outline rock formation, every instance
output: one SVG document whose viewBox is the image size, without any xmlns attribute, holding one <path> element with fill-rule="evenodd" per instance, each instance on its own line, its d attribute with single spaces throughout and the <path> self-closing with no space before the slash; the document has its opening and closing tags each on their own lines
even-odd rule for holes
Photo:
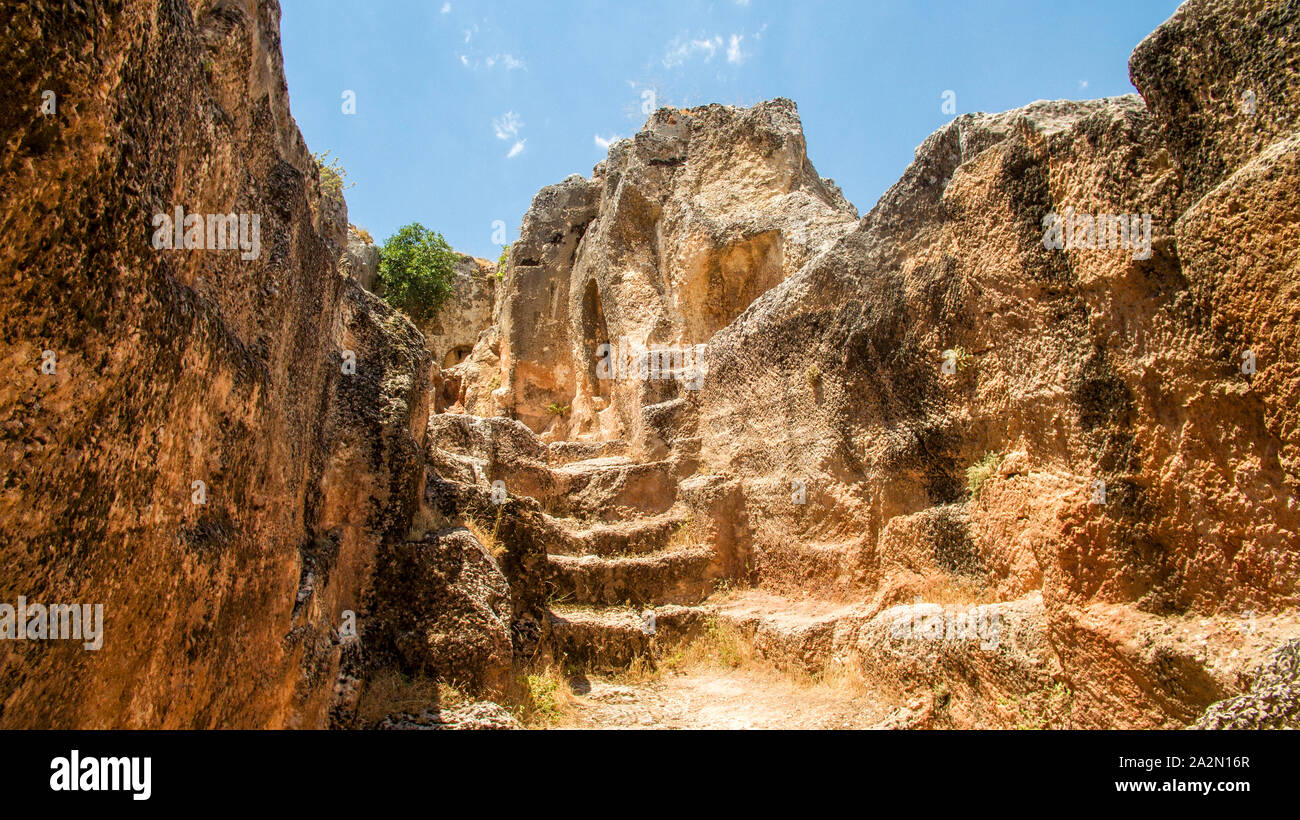
<svg viewBox="0 0 1300 820">
<path fill-rule="evenodd" d="M 492 703 L 444 702 L 420 680 L 506 703 L 522 669 L 550 658 L 605 669 L 656 658 L 725 624 L 766 661 L 815 673 L 848 666 L 902 703 L 880 726 L 1225 727 L 1294 725 L 1300 462 L 1297 265 L 1300 11 L 1292 3 L 1191 0 L 1134 51 L 1129 71 L 1141 94 L 1087 102 L 1036 102 L 1006 113 L 962 115 L 927 138 L 899 180 L 864 217 L 811 164 L 794 102 L 659 110 L 593 170 L 538 192 L 499 283 L 489 262 L 463 257 L 455 298 L 421 328 L 373 295 L 377 255 L 326 190 L 288 109 L 274 0 L 131 1 L 78 7 L 40 1 L 5 25 L 0 115 L 0 217 L 9 241 L 0 253 L 0 354 L 12 376 L 0 389 L 0 602 L 103 603 L 104 647 L 90 652 L 69 641 L 0 641 L 0 727 L 513 727 L 516 718 Z M 204 220 L 191 240 L 185 214 Z"/>
<path fill-rule="evenodd" d="M 831 181 L 819 178 L 808 158 L 801 126 L 792 102 L 778 99 L 741 112 L 719 105 L 687 110 L 660 108 L 635 138 L 616 142 L 589 181 L 576 175 L 540 192 L 525 217 L 520 238 L 511 249 L 500 316 L 502 410 L 548 438 L 642 438 L 641 408 L 671 398 L 679 379 L 646 381 L 605 377 L 597 371 L 600 345 L 618 346 L 692 349 L 735 320 L 759 295 L 788 278 L 814 255 L 851 229 L 858 215 Z"/>
<path fill-rule="evenodd" d="M 0 641 L 0 725 L 8 727 L 260 727 L 325 725 L 335 690 L 344 610 L 360 611 L 376 550 L 404 538 L 420 489 L 428 374 L 423 339 L 407 320 L 336 271 L 346 239 L 346 206 L 322 195 L 313 161 L 290 114 L 279 46 L 279 8 L 273 0 L 189 3 L 34 3 L 6 23 L 0 173 L 0 218 L 10 238 L 0 256 L 6 288 L 0 313 L 6 379 L 0 390 L 0 563 L 0 600 L 104 605 L 104 643 L 97 652 L 66 641 Z M 258 214 L 261 254 L 244 260 L 239 251 L 156 249 L 151 217 L 179 207 L 194 214 Z M 45 90 L 54 92 L 53 114 L 40 113 Z"/>
<path fill-rule="evenodd" d="M 615 631 L 614 602 L 699 604 L 708 594 L 697 582 L 726 577 L 751 583 L 763 605 L 737 600 L 712 607 L 748 631 L 775 660 L 815 667 L 830 657 L 851 657 L 887 684 L 907 689 L 943 681 L 950 725 L 1006 725 L 1016 718 L 996 705 L 1041 700 L 1054 686 L 1070 698 L 1062 726 L 1181 726 L 1249 680 L 1252 666 L 1296 628 L 1297 536 L 1294 311 L 1296 79 L 1297 12 L 1284 4 L 1189 3 L 1134 51 L 1131 75 L 1143 95 L 1087 102 L 1040 102 L 1000 115 L 962 115 L 926 140 L 902 178 L 860 222 L 835 188 L 812 172 L 791 102 L 659 111 L 633 140 L 617 143 L 589 181 L 575 176 L 538 194 L 510 256 L 498 336 L 485 335 L 469 395 L 493 396 L 470 412 L 505 412 L 541 436 L 541 458 L 491 440 L 470 451 L 436 431 L 430 442 L 478 460 L 479 472 L 560 517 L 547 546 L 557 589 L 591 609 L 554 618 L 560 645 L 577 620 Z M 1008 638 L 993 652 L 894 640 L 894 624 L 934 597 L 997 607 Z M 649 347 L 705 344 L 700 388 L 678 369 L 602 378 L 603 344 L 624 338 Z M 670 550 L 663 517 L 704 527 L 696 546 Z M 967 476 L 983 462 L 989 474 L 972 492 Z"/>
<path fill-rule="evenodd" d="M 479 337 L 493 323 L 496 278 L 493 274 L 495 267 L 494 263 L 461 254 L 455 267 L 451 295 L 430 321 L 420 326 L 433 359 L 444 369 L 453 368 L 466 359 Z"/>
<path fill-rule="evenodd" d="M 377 279 L 380 256 L 380 251 L 368 234 L 363 234 L 356 226 L 348 225 L 347 243 L 339 262 L 340 270 L 354 278 L 361 287 L 377 295 L 383 295 L 383 285 Z"/>
</svg>

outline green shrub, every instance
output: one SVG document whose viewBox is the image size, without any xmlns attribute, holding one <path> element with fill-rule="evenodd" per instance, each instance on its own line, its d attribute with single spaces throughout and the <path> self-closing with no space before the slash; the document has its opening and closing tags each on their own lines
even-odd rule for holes
<svg viewBox="0 0 1300 820">
<path fill-rule="evenodd" d="M 1003 457 L 1000 453 L 989 452 L 973 465 L 967 468 L 966 472 L 967 488 L 972 499 L 978 499 L 984 482 L 996 472 L 1001 463 Z"/>
<path fill-rule="evenodd" d="M 457 255 L 441 234 L 428 230 L 418 223 L 411 223 L 401 228 L 384 242 L 380 250 L 379 278 L 385 287 L 384 297 L 389 303 L 401 309 L 414 319 L 420 320 L 433 317 L 451 292 Z"/>
<path fill-rule="evenodd" d="M 312 156 L 318 171 L 322 192 L 328 196 L 338 198 L 342 196 L 344 189 L 352 187 L 343 185 L 347 173 L 337 157 L 329 161 L 329 151 L 319 154 L 313 153 Z"/>
<path fill-rule="evenodd" d="M 510 245 L 504 245 L 500 256 L 498 260 L 495 272 L 495 276 L 497 280 L 503 280 L 506 272 L 510 248 Z"/>
</svg>

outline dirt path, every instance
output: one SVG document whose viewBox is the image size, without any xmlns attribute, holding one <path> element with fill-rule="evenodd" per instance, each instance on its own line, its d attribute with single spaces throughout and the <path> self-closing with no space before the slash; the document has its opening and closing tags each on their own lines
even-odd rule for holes
<svg viewBox="0 0 1300 820">
<path fill-rule="evenodd" d="M 826 684 L 801 684 L 766 669 L 699 669 L 670 675 L 643 682 L 628 682 L 592 677 L 571 682 L 576 701 L 564 725 L 568 728 L 657 729 L 837 729 L 868 728 L 886 718 L 891 708 L 860 691 Z"/>
</svg>

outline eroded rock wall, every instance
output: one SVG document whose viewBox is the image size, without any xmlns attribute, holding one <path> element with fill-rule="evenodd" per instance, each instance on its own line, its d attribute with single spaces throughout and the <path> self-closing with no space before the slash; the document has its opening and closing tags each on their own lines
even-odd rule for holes
<svg viewBox="0 0 1300 820">
<path fill-rule="evenodd" d="M 493 323 L 497 280 L 493 263 L 463 254 L 458 256 L 450 295 L 434 317 L 420 325 L 433 360 L 443 369 L 455 367 L 467 358 L 482 332 Z"/>
<path fill-rule="evenodd" d="M 334 684 L 342 609 L 359 609 L 369 565 L 379 544 L 403 536 L 421 492 L 427 368 L 422 338 L 408 322 L 336 271 L 346 240 L 346 205 L 322 195 L 313 162 L 289 111 L 279 45 L 279 6 L 274 0 L 196 0 L 192 2 L 34 2 L 4 20 L 0 101 L 0 222 L 8 240 L 0 251 L 0 355 L 7 373 L 0 395 L 0 601 L 103 604 L 104 644 L 97 652 L 70 641 L 0 641 L 0 725 L 8 727 L 264 727 L 325 725 Z M 261 252 L 155 249 L 153 216 L 180 206 L 195 214 L 258 214 Z M 40 110 L 47 90 L 55 92 L 53 114 Z M 41 370 L 52 350 L 53 373 Z"/>
<path fill-rule="evenodd" d="M 549 438 L 644 438 L 642 407 L 676 397 L 682 390 L 682 379 L 646 379 L 633 372 L 606 376 L 597 368 L 601 344 L 693 348 L 738 317 L 754 299 L 798 270 L 808 259 L 851 228 L 858 215 L 831 181 L 821 179 L 807 158 L 802 128 L 791 100 L 773 100 L 745 110 L 716 105 L 690 109 L 659 109 L 634 138 L 617 142 L 589 180 L 576 175 L 540 191 L 524 219 L 520 240 L 512 247 L 501 300 L 498 407 Z"/>
<path fill-rule="evenodd" d="M 575 176 L 538 194 L 511 257 L 498 335 L 472 356 L 501 386 L 477 384 L 478 408 L 510 414 L 547 439 L 625 440 L 645 459 L 673 455 L 676 470 L 729 488 L 745 526 L 714 517 L 711 536 L 725 535 L 736 576 L 784 594 L 864 602 L 874 613 L 914 599 L 1011 603 L 1033 614 L 1035 649 L 1071 703 L 1065 726 L 1177 726 L 1250 684 L 1251 668 L 1295 630 L 1300 512 L 1295 502 L 1300 351 L 1295 348 L 1297 244 L 1298 9 L 1292 3 L 1191 1 L 1135 50 L 1130 67 L 1139 95 L 1084 102 L 1037 102 L 1007 113 L 962 115 L 924 141 L 904 175 L 862 220 L 808 164 L 792 104 L 778 100 L 743 111 L 719 107 L 658 111 L 634 140 L 617 143 L 590 180 Z M 706 344 L 707 376 L 698 392 L 674 380 L 601 380 L 596 347 L 625 336 L 641 343 Z"/>
<path fill-rule="evenodd" d="M 1297 532 L 1292 335 L 1295 254 L 1294 83 L 1270 73 L 1265 98 L 1279 108 L 1259 134 L 1242 103 L 1241 80 L 1295 60 L 1295 10 L 1282 4 L 1188 4 L 1134 53 L 1134 79 L 1151 104 L 1134 96 L 1083 103 L 1038 103 L 1002 115 L 964 115 L 925 141 L 911 167 L 847 239 L 766 295 L 710 343 L 709 378 L 699 397 L 702 463 L 743 477 L 751 511 L 764 510 L 755 548 L 760 579 L 783 588 L 866 589 L 908 596 L 938 582 L 1005 599 L 1041 586 L 1051 643 L 1074 694 L 1076 725 L 1179 725 L 1237 685 L 1239 653 L 1255 659 L 1286 630 L 1297 601 Z M 1151 215 L 1151 249 L 1046 248 L 1044 217 L 1070 214 Z M 991 452 L 998 467 L 976 494 L 967 487 L 966 470 Z M 912 525 L 955 503 L 963 512 L 943 527 Z M 1267 635 L 1243 628 L 1247 612 L 1279 621 Z M 808 487 L 805 505 L 789 500 L 793 483 Z M 1197 638 L 1175 635 L 1190 620 Z M 929 565 L 908 554 L 919 546 Z"/>
</svg>

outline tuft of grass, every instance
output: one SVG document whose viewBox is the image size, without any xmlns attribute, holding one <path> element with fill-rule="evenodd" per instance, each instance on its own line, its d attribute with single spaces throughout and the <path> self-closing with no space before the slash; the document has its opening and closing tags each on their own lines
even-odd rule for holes
<svg viewBox="0 0 1300 820">
<path fill-rule="evenodd" d="M 516 715 L 520 722 L 531 728 L 547 728 L 559 724 L 575 707 L 576 701 L 563 669 L 554 665 L 548 665 L 536 671 L 521 676 L 510 694 Z"/>
<path fill-rule="evenodd" d="M 719 620 L 716 615 L 710 615 L 705 622 L 703 634 L 665 659 L 663 666 L 669 670 L 678 671 L 700 666 L 736 669 L 750 662 L 754 656 L 752 646 L 736 628 Z"/>
<path fill-rule="evenodd" d="M 614 681 L 621 685 L 628 686 L 642 685 L 654 681 L 661 677 L 661 671 L 651 658 L 639 654 L 634 657 L 628 665 L 610 676 L 610 680 Z"/>
<path fill-rule="evenodd" d="M 504 510 L 504 506 L 498 506 L 496 518 L 491 527 L 475 518 L 467 516 L 464 521 L 464 525 L 479 543 L 483 545 L 496 561 L 500 562 L 505 555 L 507 551 L 499 535 L 499 531 Z"/>
<path fill-rule="evenodd" d="M 553 416 L 566 416 L 570 409 L 569 405 L 564 405 L 562 406 L 552 402 L 546 409 L 547 413 Z"/>
<path fill-rule="evenodd" d="M 687 515 L 678 525 L 670 537 L 667 546 L 667 550 L 679 550 L 707 543 L 707 536 L 703 528 L 692 513 Z"/>
<path fill-rule="evenodd" d="M 845 657 L 836 657 L 831 659 L 821 671 L 808 677 L 810 683 L 835 691 L 844 692 L 856 695 L 865 695 L 872 689 L 860 663 L 856 663 Z M 800 675 L 795 673 L 794 677 L 797 682 Z"/>
<path fill-rule="evenodd" d="M 965 371 L 973 362 L 974 356 L 961 346 L 957 346 L 943 351 L 943 358 L 947 361 L 952 361 L 957 372 Z"/>
<path fill-rule="evenodd" d="M 458 703 L 465 699 L 455 688 L 423 675 L 409 676 L 395 670 L 384 670 L 374 675 L 368 682 L 358 701 L 357 713 L 359 718 L 367 724 L 372 724 L 392 714 L 403 713 L 415 714 L 441 703 L 453 705 L 442 700 L 444 695 L 453 695 Z"/>
<path fill-rule="evenodd" d="M 1004 457 L 1001 453 L 988 452 L 978 461 L 966 469 L 966 485 L 971 499 L 979 499 L 983 484 L 995 474 Z"/>
<path fill-rule="evenodd" d="M 363 228 L 357 227 L 357 234 L 361 240 L 368 244 L 374 244 L 373 238 L 369 231 Z"/>
<path fill-rule="evenodd" d="M 814 387 L 822 381 L 822 371 L 820 367 L 817 363 L 811 363 L 805 371 L 805 378 L 809 386 Z"/>
<path fill-rule="evenodd" d="M 421 541 L 428 532 L 440 529 L 445 525 L 445 519 L 435 510 L 422 503 L 419 509 L 414 513 L 405 541 Z"/>
</svg>

